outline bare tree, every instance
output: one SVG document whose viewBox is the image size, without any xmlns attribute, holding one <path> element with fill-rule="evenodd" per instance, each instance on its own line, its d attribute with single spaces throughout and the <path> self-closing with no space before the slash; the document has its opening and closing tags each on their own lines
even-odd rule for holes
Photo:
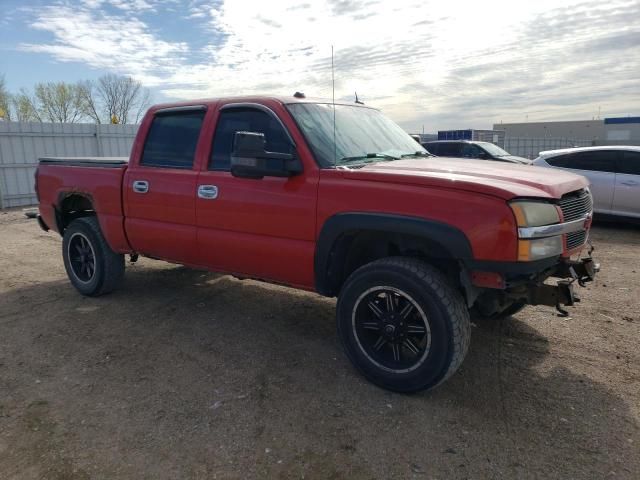
<svg viewBox="0 0 640 480">
<path fill-rule="evenodd" d="M 143 87 L 141 83 L 130 77 L 108 74 L 99 78 L 96 85 L 97 95 L 102 105 L 102 110 L 109 120 L 114 123 L 127 123 L 132 120 L 136 122 L 140 119 L 142 113 L 151 104 L 151 96 L 149 90 Z"/>
<path fill-rule="evenodd" d="M 11 95 L 6 88 L 4 74 L 0 78 L 0 119 L 11 121 L 11 113 L 10 109 L 11 99 Z"/>
<path fill-rule="evenodd" d="M 97 102 L 95 82 L 88 80 L 83 82 L 78 83 L 80 97 L 84 114 L 93 119 L 95 123 L 100 124 L 101 120 L 99 112 L 100 108 Z"/>
<path fill-rule="evenodd" d="M 37 106 L 37 100 L 23 88 L 20 92 L 12 97 L 13 110 L 17 121 L 30 122 L 42 122 Z"/>
<path fill-rule="evenodd" d="M 19 121 L 33 121 L 63 123 L 75 123 L 91 119 L 97 123 L 118 123 L 139 122 L 152 101 L 150 91 L 133 78 L 109 74 L 101 77 L 96 81 L 89 80 L 75 83 L 57 82 L 40 83 L 35 85 L 33 93 L 23 88 L 17 95 L 11 95 L 5 88 L 4 77 L 0 75 L 0 118 L 8 120 L 12 117 Z"/>
<path fill-rule="evenodd" d="M 75 123 L 82 120 L 85 116 L 80 85 L 62 82 L 36 83 L 35 90 L 35 94 L 38 104 L 37 106 L 41 117 L 47 121 L 57 123 Z"/>
<path fill-rule="evenodd" d="M 137 103 L 137 108 L 135 114 L 135 123 L 138 124 L 142 119 L 144 115 L 153 102 L 153 101 L 150 89 L 144 88 L 139 100 Z"/>
</svg>

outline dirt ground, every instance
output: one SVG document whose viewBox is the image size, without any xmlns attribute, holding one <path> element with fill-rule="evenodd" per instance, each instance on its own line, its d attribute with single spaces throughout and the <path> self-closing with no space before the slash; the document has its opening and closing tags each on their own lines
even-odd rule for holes
<svg viewBox="0 0 640 480">
<path fill-rule="evenodd" d="M 546 478 L 569 479 L 640 478 L 640 227 L 600 224 L 592 233 L 602 271 L 597 281 L 582 292 L 583 301 L 565 318 L 558 318 L 551 307 L 531 307 L 501 322 L 474 321 L 471 349 L 460 371 L 435 392 L 408 396 L 385 392 L 360 378 L 342 354 L 335 332 L 334 301 L 285 288 L 202 272 L 145 259 L 127 268 L 125 287 L 97 300 L 82 297 L 69 285 L 63 268 L 58 235 L 40 231 L 35 222 L 16 211 L 0 212 L 0 479 L 121 479 L 266 478 L 433 479 Z"/>
</svg>

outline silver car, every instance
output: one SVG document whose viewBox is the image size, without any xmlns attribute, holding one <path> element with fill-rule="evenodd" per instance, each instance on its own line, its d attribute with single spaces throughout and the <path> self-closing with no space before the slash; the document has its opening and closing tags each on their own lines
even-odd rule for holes
<svg viewBox="0 0 640 480">
<path fill-rule="evenodd" d="M 532 163 L 537 166 L 558 168 L 571 171 L 583 175 L 589 180 L 594 201 L 594 211 L 598 213 L 619 216 L 640 218 L 640 147 L 634 146 L 599 146 L 597 147 L 586 147 L 547 151 L 543 151 Z"/>
</svg>

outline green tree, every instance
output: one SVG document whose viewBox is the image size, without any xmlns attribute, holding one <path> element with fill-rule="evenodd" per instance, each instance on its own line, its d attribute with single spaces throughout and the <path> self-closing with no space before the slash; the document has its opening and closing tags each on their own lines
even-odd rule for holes
<svg viewBox="0 0 640 480">
<path fill-rule="evenodd" d="M 10 109 L 11 101 L 11 95 L 6 88 L 6 85 L 4 75 L 0 76 L 0 119 L 8 121 L 12 120 L 11 119 L 11 113 Z"/>
<path fill-rule="evenodd" d="M 13 109 L 15 113 L 15 120 L 23 122 L 42 122 L 37 106 L 37 101 L 26 89 L 22 88 L 18 94 L 12 96 L 12 101 Z"/>
<path fill-rule="evenodd" d="M 42 120 L 55 123 L 76 123 L 86 118 L 81 85 L 62 82 L 37 83 L 34 90 L 37 103 L 36 108 Z"/>
</svg>

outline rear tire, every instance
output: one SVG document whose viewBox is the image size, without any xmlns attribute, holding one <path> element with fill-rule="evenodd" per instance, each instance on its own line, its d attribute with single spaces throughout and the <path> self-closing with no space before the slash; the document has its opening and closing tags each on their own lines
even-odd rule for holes
<svg viewBox="0 0 640 480">
<path fill-rule="evenodd" d="M 65 270 L 72 284 L 83 296 L 98 296 L 106 294 L 112 291 L 120 285 L 123 279 L 125 266 L 124 255 L 113 252 L 105 240 L 96 217 L 82 217 L 71 222 L 64 232 L 62 245 Z"/>
<path fill-rule="evenodd" d="M 338 333 L 347 355 L 357 369 L 372 383 L 389 390 L 408 393 L 433 388 L 448 379 L 460 366 L 467 352 L 470 340 L 470 322 L 467 308 L 460 292 L 435 268 L 417 259 L 401 257 L 391 257 L 372 262 L 356 270 L 345 282 L 338 300 L 337 311 Z"/>
</svg>

